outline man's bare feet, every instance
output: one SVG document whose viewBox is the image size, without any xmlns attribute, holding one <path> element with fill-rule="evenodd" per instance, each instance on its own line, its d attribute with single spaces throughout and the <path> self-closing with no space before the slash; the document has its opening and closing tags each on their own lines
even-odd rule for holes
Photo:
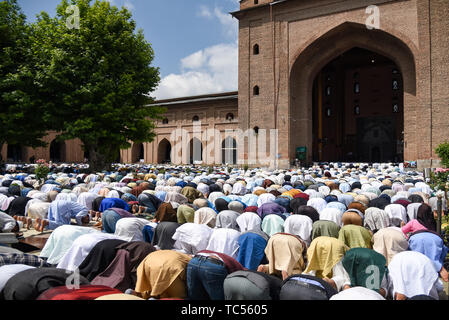
<svg viewBox="0 0 449 320">
<path fill-rule="evenodd" d="M 32 219 L 29 217 L 27 217 L 26 220 L 24 227 L 26 225 L 27 230 L 31 230 L 30 229 L 32 225 Z"/>
<path fill-rule="evenodd" d="M 139 206 L 139 214 L 141 214 L 145 212 L 146 211 L 146 207 L 142 206 Z"/>
<path fill-rule="evenodd" d="M 283 280 L 287 279 L 289 276 L 287 272 L 288 271 L 282 270 L 282 276 Z"/>
<path fill-rule="evenodd" d="M 38 217 L 35 221 L 34 225 L 34 229 L 39 232 L 43 232 L 44 230 L 49 224 L 48 220 L 43 219 L 39 218 Z"/>
<path fill-rule="evenodd" d="M 132 212 L 133 214 L 137 214 L 138 206 L 139 205 L 135 204 L 132 206 Z"/>
<path fill-rule="evenodd" d="M 95 216 L 95 212 L 93 210 L 89 210 L 89 214 L 91 218 L 94 218 Z"/>
<path fill-rule="evenodd" d="M 42 221 L 42 219 L 40 218 L 36 218 L 34 224 L 33 228 L 37 231 L 39 231 Z"/>
<path fill-rule="evenodd" d="M 16 216 L 12 217 L 17 221 L 21 221 L 19 222 L 25 223 L 25 219 L 27 219 L 23 216 Z"/>
<path fill-rule="evenodd" d="M 95 215 L 94 221 L 99 221 L 100 217 L 101 217 L 101 213 L 100 212 L 96 212 Z"/>
</svg>

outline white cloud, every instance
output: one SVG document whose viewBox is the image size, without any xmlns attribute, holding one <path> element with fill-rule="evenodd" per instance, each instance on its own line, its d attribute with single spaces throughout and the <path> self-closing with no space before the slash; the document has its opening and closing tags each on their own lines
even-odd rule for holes
<svg viewBox="0 0 449 320">
<path fill-rule="evenodd" d="M 179 74 L 171 74 L 163 78 L 158 88 L 152 95 L 159 99 L 163 99 L 186 96 L 216 93 L 237 90 L 238 82 L 238 47 L 235 42 L 230 44 L 219 44 L 196 52 L 182 59 L 181 62 L 182 72 Z"/>
<path fill-rule="evenodd" d="M 233 39 L 237 39 L 238 33 L 238 25 L 237 20 L 232 17 L 228 12 L 223 12 L 220 8 L 216 7 L 212 10 L 208 7 L 203 5 L 199 7 L 198 15 L 206 18 L 212 20 L 216 18 L 221 25 L 224 33 L 228 38 Z"/>
<path fill-rule="evenodd" d="M 238 87 L 238 22 L 232 16 L 216 7 L 212 10 L 206 6 L 200 6 L 198 15 L 210 19 L 217 19 L 221 26 L 226 37 L 230 39 L 230 43 L 221 43 L 195 52 L 181 59 L 180 64 L 181 69 L 179 74 L 171 74 L 163 78 L 160 83 L 158 88 L 151 94 L 157 99 L 164 99 L 187 96 L 217 93 L 229 91 L 236 91 Z"/>
</svg>

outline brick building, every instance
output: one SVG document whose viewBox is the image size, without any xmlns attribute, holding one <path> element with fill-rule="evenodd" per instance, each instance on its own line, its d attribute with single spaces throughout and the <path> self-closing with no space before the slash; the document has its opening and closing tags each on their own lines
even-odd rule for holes
<svg viewBox="0 0 449 320">
<path fill-rule="evenodd" d="M 186 163 L 197 160 L 210 164 L 224 162 L 224 149 L 228 150 L 232 156 L 226 159 L 247 161 L 257 149 L 258 153 L 257 163 L 266 165 L 268 160 L 276 160 L 279 167 L 288 167 L 297 156 L 298 147 L 307 147 L 306 161 L 418 161 L 419 167 L 439 165 L 434 151 L 437 145 L 449 138 L 449 89 L 449 6 L 447 0 L 257 0 L 241 0 L 239 11 L 231 13 L 239 22 L 239 73 L 238 92 L 157 101 L 168 108 L 167 118 L 157 126 L 158 136 L 154 142 L 142 145 L 134 145 L 132 149 L 121 151 L 122 162 L 135 162 L 143 157 L 146 163 L 169 161 L 168 153 Z M 75 140 L 58 146 L 65 150 L 61 152 L 46 150 L 35 151 L 47 158 L 51 155 L 64 155 L 66 161 L 78 161 L 83 152 L 71 150 L 79 148 Z M 195 135 L 195 125 L 200 128 L 216 129 L 222 134 L 214 139 L 213 151 L 208 151 L 210 143 L 205 135 Z M 174 129 L 184 129 L 192 138 L 179 147 L 170 137 Z M 273 136 L 258 133 L 264 129 L 278 133 Z M 200 150 L 200 156 L 191 157 L 192 149 Z M 226 129 L 232 129 L 235 134 L 226 136 Z M 6 158 L 6 145 L 1 153 Z M 28 150 L 27 156 L 34 152 Z"/>
</svg>

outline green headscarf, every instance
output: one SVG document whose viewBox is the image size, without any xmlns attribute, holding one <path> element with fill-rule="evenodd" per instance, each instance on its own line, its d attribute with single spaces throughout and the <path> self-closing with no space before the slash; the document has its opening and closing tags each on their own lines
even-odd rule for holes
<svg viewBox="0 0 449 320">
<path fill-rule="evenodd" d="M 318 237 L 323 236 L 338 238 L 339 236 L 339 232 L 340 228 L 336 223 L 332 221 L 323 220 L 319 220 L 313 223 L 312 232 L 312 240 Z"/>
<path fill-rule="evenodd" d="M 189 206 L 187 205 L 180 205 L 177 210 L 177 220 L 179 224 L 189 223 L 193 223 L 194 221 L 195 210 Z"/>
<path fill-rule="evenodd" d="M 347 251 L 342 261 L 343 266 L 349 275 L 351 282 L 351 287 L 361 286 L 379 292 L 380 287 L 386 271 L 386 260 L 384 256 L 371 249 L 363 248 L 354 248 Z"/>
<path fill-rule="evenodd" d="M 350 224 L 342 227 L 339 232 L 339 236 L 338 239 L 344 242 L 347 246 L 351 248 L 355 248 L 359 247 L 372 249 L 371 241 L 372 237 L 371 233 L 365 228 L 357 225 Z"/>
</svg>

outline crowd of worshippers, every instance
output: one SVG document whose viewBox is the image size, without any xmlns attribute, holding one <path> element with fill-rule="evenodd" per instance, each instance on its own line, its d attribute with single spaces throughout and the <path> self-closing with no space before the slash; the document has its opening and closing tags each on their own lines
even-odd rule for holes
<svg viewBox="0 0 449 320">
<path fill-rule="evenodd" d="M 38 185 L 33 174 L 17 173 L 0 176 L 0 232 L 24 232 L 28 229 L 51 233 L 39 255 L 29 254 L 0 244 L 0 299 L 9 300 L 159 300 L 163 299 L 208 300 L 366 300 L 447 299 L 443 284 L 448 281 L 446 234 L 436 232 L 437 196 L 421 173 L 414 171 L 406 172 L 391 164 L 359 165 L 338 163 L 295 170 L 232 169 L 217 168 L 212 172 L 205 168 L 165 166 L 162 170 L 157 168 L 89 174 L 51 173 L 43 185 Z M 79 274 L 79 286 L 66 286 L 67 280 Z M 443 209 L 447 214 L 447 203 L 443 201 Z"/>
</svg>

